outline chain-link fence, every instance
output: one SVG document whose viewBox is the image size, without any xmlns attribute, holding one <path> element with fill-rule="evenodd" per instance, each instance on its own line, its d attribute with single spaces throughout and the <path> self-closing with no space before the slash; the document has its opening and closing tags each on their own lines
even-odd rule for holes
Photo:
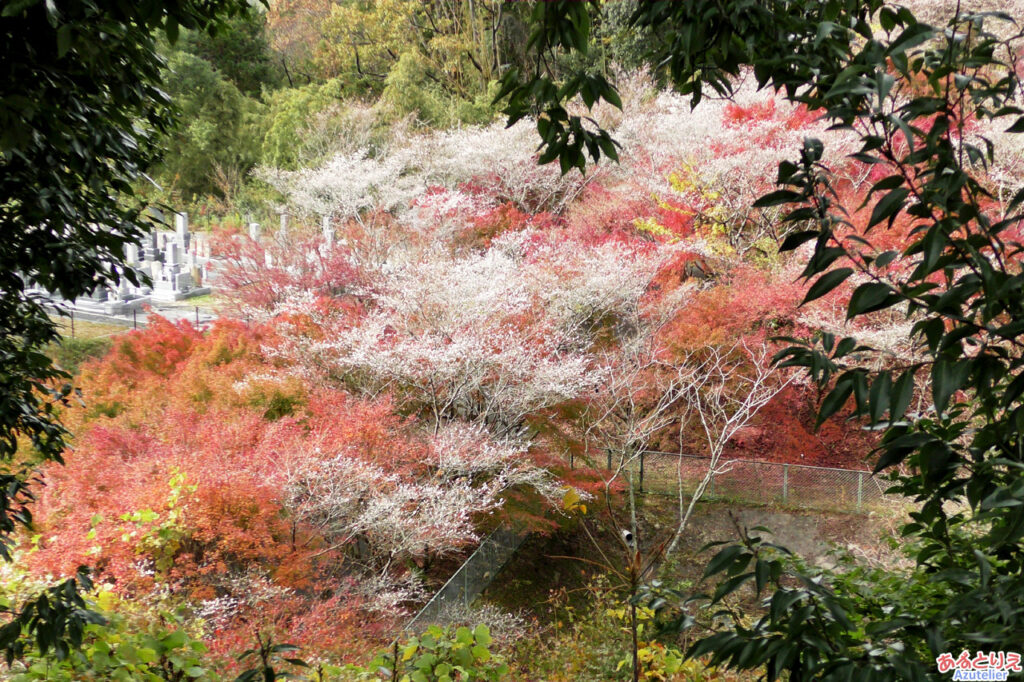
<svg viewBox="0 0 1024 682">
<path fill-rule="evenodd" d="M 777 504 L 789 507 L 818 509 L 830 511 L 862 512 L 881 507 L 890 501 L 884 493 L 888 483 L 873 476 L 870 471 L 721 458 L 715 468 L 715 472 L 705 491 L 705 498 L 759 504 Z M 711 462 L 707 457 L 652 451 L 647 451 L 634 457 L 627 467 L 639 489 L 648 493 L 676 495 L 680 481 L 685 495 L 691 495 L 709 471 Z"/>
<path fill-rule="evenodd" d="M 876 478 L 868 471 L 734 459 L 721 459 L 704 494 L 706 500 L 725 500 L 751 504 L 774 504 L 789 507 L 848 512 L 864 512 L 884 506 L 892 500 L 884 495 L 886 483 Z M 410 630 L 444 619 L 443 614 L 458 606 L 467 607 L 483 592 L 529 535 L 521 529 L 499 528 L 482 541 L 479 547 L 407 625 Z M 680 481 L 685 495 L 691 495 L 708 472 L 711 463 L 708 457 L 652 451 L 646 451 L 630 460 L 627 468 L 640 492 L 677 496 Z"/>
<path fill-rule="evenodd" d="M 509 528 L 499 528 L 484 539 L 479 546 L 453 575 L 408 624 L 407 629 L 412 630 L 416 627 L 423 627 L 440 619 L 443 613 L 455 605 L 467 607 L 479 596 L 518 549 L 528 536 L 527 532 L 521 529 Z"/>
</svg>

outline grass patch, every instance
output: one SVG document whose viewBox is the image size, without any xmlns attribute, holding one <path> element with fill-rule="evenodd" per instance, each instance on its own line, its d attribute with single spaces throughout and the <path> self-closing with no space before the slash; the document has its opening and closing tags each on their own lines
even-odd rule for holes
<svg viewBox="0 0 1024 682">
<path fill-rule="evenodd" d="M 187 308 L 193 308 L 197 307 L 204 308 L 213 308 L 222 303 L 221 298 L 217 295 L 212 293 L 188 298 L 173 302 L 163 303 L 160 305 L 164 307 Z"/>
<path fill-rule="evenodd" d="M 77 375 L 82 364 L 89 359 L 104 357 L 114 344 L 111 336 L 105 337 L 83 338 L 75 338 L 65 337 L 59 342 L 50 344 L 46 349 L 46 353 L 53 361 L 57 365 L 62 368 L 73 376 Z"/>
<path fill-rule="evenodd" d="M 110 324 L 79 319 L 74 319 L 73 326 L 70 318 L 61 316 L 51 316 L 60 334 L 66 339 L 73 338 L 79 340 L 86 340 L 109 336 L 126 331 L 126 326 Z"/>
<path fill-rule="evenodd" d="M 55 363 L 73 376 L 77 375 L 82 364 L 88 360 L 105 356 L 112 348 L 114 335 L 127 331 L 126 327 L 98 322 L 75 319 L 73 327 L 70 318 L 55 315 L 51 317 L 62 338 L 46 347 L 45 352 Z"/>
</svg>

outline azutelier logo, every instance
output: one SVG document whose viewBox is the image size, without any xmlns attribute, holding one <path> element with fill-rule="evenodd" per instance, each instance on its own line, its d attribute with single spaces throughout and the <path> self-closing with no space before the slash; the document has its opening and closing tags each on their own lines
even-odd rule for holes
<svg viewBox="0 0 1024 682">
<path fill-rule="evenodd" d="M 1008 680 L 1010 673 L 1018 673 L 1022 671 L 1021 663 L 1022 655 L 1018 652 L 980 652 L 973 654 L 965 650 L 955 659 L 951 653 L 942 653 L 936 659 L 936 663 L 939 673 L 953 672 L 951 680 L 967 682 L 975 681 L 982 682 L 998 681 L 1002 682 Z"/>
</svg>

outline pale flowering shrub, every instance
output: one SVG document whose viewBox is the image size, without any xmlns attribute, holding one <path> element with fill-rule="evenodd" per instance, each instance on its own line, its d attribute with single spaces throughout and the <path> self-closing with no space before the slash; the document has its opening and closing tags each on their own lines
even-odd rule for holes
<svg viewBox="0 0 1024 682">
<path fill-rule="evenodd" d="M 563 240 L 547 240 L 523 252 L 528 261 L 532 284 L 548 314 L 565 334 L 589 341 L 598 326 L 609 320 L 633 322 L 640 313 L 641 302 L 660 266 L 683 247 L 679 245 L 665 245 L 655 248 L 645 245 L 612 242 L 584 245 Z M 532 237 L 529 233 L 510 233 L 496 240 L 493 248 L 509 252 L 521 248 L 521 244 Z"/>
<path fill-rule="evenodd" d="M 585 184 L 604 174 L 606 164 L 599 165 L 584 176 L 575 172 L 563 175 L 557 164 L 537 165 L 536 122 L 525 119 L 510 127 L 497 123 L 483 127 L 470 127 L 436 133 L 421 139 L 417 145 L 421 168 L 433 184 L 452 187 L 462 183 L 472 183 L 500 202 L 510 202 L 529 212 L 548 211 L 558 213 L 577 197 Z"/>
<path fill-rule="evenodd" d="M 838 338 L 849 336 L 855 337 L 859 343 L 879 351 L 872 356 L 877 365 L 872 369 L 883 369 L 883 365 L 890 363 L 908 364 L 920 362 L 924 356 L 920 344 L 914 342 L 910 334 L 913 327 L 918 320 L 912 317 L 908 319 L 904 311 L 888 311 L 874 314 L 853 326 L 846 321 L 846 309 L 844 305 L 831 305 L 823 304 L 804 308 L 796 320 L 810 329 L 833 334 Z"/>
<path fill-rule="evenodd" d="M 579 396 L 600 381 L 600 373 L 594 370 L 590 349 L 601 326 L 620 323 L 634 327 L 641 301 L 661 262 L 675 247 L 653 248 L 632 246 L 615 242 L 586 246 L 563 241 L 529 230 L 499 236 L 487 251 L 456 255 L 435 248 L 416 260 L 383 267 L 369 278 L 366 314 L 356 320 L 346 316 L 317 339 L 300 339 L 290 350 L 346 376 L 351 386 L 369 393 L 390 389 L 428 415 L 436 429 L 449 420 L 463 419 L 487 426 L 500 436 L 514 435 L 528 415 Z"/>
<path fill-rule="evenodd" d="M 463 626 L 472 628 L 481 623 L 486 623 L 497 647 L 502 648 L 510 646 L 521 639 L 528 637 L 530 620 L 524 611 L 509 612 L 496 605 L 479 600 L 467 605 L 461 599 L 442 604 L 435 618 L 436 622 L 453 627 Z"/>
<path fill-rule="evenodd" d="M 422 582 L 416 574 L 407 573 L 402 575 L 384 574 L 372 574 L 362 577 L 355 587 L 355 594 L 361 596 L 363 610 L 386 617 L 392 617 L 396 615 L 409 615 L 409 605 L 424 602 L 429 596 Z"/>
<path fill-rule="evenodd" d="M 295 592 L 292 588 L 280 585 L 271 579 L 266 573 L 259 569 L 250 567 L 245 573 L 229 576 L 223 586 L 236 596 L 237 601 L 253 607 L 272 602 L 282 597 L 289 596 Z"/>
<path fill-rule="evenodd" d="M 439 243 L 451 243 L 455 235 L 464 230 L 466 226 L 484 218 L 501 205 L 497 199 L 477 192 L 472 193 L 456 188 L 447 188 L 440 186 L 434 186 L 413 201 L 408 212 L 403 215 L 402 226 L 415 233 L 419 233 Z"/>
<path fill-rule="evenodd" d="M 280 469 L 287 507 L 296 518 L 316 529 L 332 549 L 342 549 L 352 556 L 358 582 L 357 593 L 366 596 L 364 608 L 381 613 L 395 613 L 425 596 L 418 577 L 405 570 L 411 559 L 423 564 L 480 541 L 477 526 L 480 517 L 502 507 L 504 493 L 513 488 L 531 488 L 553 504 L 565 489 L 547 471 L 530 463 L 524 444 L 509 440 L 494 440 L 483 428 L 455 424 L 445 427 L 429 441 L 428 456 L 409 465 L 415 471 L 399 473 L 344 449 L 332 455 L 313 444 L 305 455 L 286 458 Z"/>
<path fill-rule="evenodd" d="M 678 220 L 694 223 L 741 255 L 761 240 L 778 238 L 777 211 L 752 209 L 753 201 L 773 188 L 779 162 L 797 157 L 805 136 L 817 137 L 825 143 L 824 164 L 842 176 L 858 181 L 857 168 L 847 156 L 857 150 L 855 135 L 831 130 L 812 113 L 794 106 L 769 91 L 756 91 L 750 84 L 742 84 L 730 100 L 707 98 L 692 109 L 689 98 L 670 92 L 661 92 L 643 107 L 627 106 L 614 135 L 622 145 L 622 163 L 610 171 L 623 191 L 652 198 L 663 210 L 678 212 Z M 653 216 L 636 216 L 651 223 Z M 710 249 L 720 255 L 721 246 Z"/>
<path fill-rule="evenodd" d="M 362 540 L 365 546 L 355 550 L 379 568 L 386 568 L 395 558 L 426 555 L 443 556 L 479 539 L 472 520 L 474 515 L 494 509 L 500 502 L 489 487 L 474 488 L 466 479 L 410 481 L 377 465 L 344 454 L 310 462 L 307 466 L 293 472 L 288 486 L 289 506 L 301 519 L 320 529 L 334 546 L 342 547 Z"/>
<path fill-rule="evenodd" d="M 813 112 L 803 111 L 770 92 L 755 90 L 751 78 L 739 86 L 731 99 L 706 98 L 695 108 L 691 107 L 689 98 L 669 91 L 659 93 L 650 105 L 642 108 L 626 108 L 627 112 L 616 131 L 617 138 L 623 145 L 623 163 L 616 172 L 623 175 L 642 174 L 646 168 L 654 172 L 653 181 L 682 163 L 691 167 L 705 183 L 722 192 L 729 192 L 729 186 L 721 181 L 751 178 L 773 184 L 778 161 L 791 158 L 806 136 L 820 137 L 826 146 L 825 163 L 837 169 L 847 164 L 845 155 L 854 149 L 855 137 L 841 131 L 829 131 L 827 122 L 818 121 Z"/>
<path fill-rule="evenodd" d="M 229 624 L 239 611 L 243 602 L 236 597 L 226 596 L 221 596 L 215 598 L 201 601 L 195 611 L 195 615 L 213 629 L 220 629 Z"/>
<path fill-rule="evenodd" d="M 447 425 L 433 438 L 433 448 L 436 458 L 436 474 L 446 479 L 463 478 L 476 481 L 487 480 L 500 491 L 516 487 L 532 489 L 553 504 L 564 494 L 565 487 L 546 470 L 531 463 L 526 443 L 509 439 L 495 440 L 483 427 L 455 422 Z"/>
<path fill-rule="evenodd" d="M 256 175 L 286 196 L 289 206 L 299 215 L 307 217 L 330 216 L 342 219 L 358 219 L 368 212 L 378 210 L 391 211 L 407 207 L 410 201 L 425 190 L 424 178 L 413 171 L 413 157 L 406 149 L 373 157 L 365 148 L 350 152 L 339 153 L 317 168 L 289 171 L 264 167 L 257 170 Z"/>
<path fill-rule="evenodd" d="M 984 149 L 986 140 L 992 144 L 995 150 L 994 161 L 987 166 L 987 171 L 982 177 L 998 201 L 1000 211 L 1003 211 L 1013 196 L 1024 184 L 1024 140 L 1020 134 L 1007 133 L 1004 129 L 1005 124 L 996 125 L 992 120 L 984 120 L 969 132 L 968 139 L 970 143 Z"/>
<path fill-rule="evenodd" d="M 483 194 L 500 203 L 510 202 L 527 211 L 561 211 L 595 175 L 561 174 L 556 165 L 539 166 L 536 162 L 535 128 L 531 121 L 523 121 L 510 128 L 497 124 L 398 137 L 387 148 L 371 155 L 366 148 L 339 152 L 317 167 L 295 171 L 264 167 L 257 169 L 256 176 L 282 193 L 293 212 L 304 217 L 330 216 L 340 219 L 360 219 L 370 212 L 381 211 L 403 214 L 409 210 L 414 201 L 428 194 L 428 189 L 440 187 L 454 189 L 465 183 L 473 185 L 476 194 Z"/>
<path fill-rule="evenodd" d="M 391 314 L 383 312 L 368 316 L 361 324 L 320 345 L 321 355 L 329 357 L 332 353 L 335 366 L 364 376 L 364 389 L 373 393 L 388 386 L 406 400 L 419 404 L 431 417 L 436 427 L 452 419 L 466 419 L 486 424 L 500 434 L 514 434 L 529 413 L 571 398 L 595 382 L 595 377 L 588 373 L 588 358 L 581 353 L 562 353 L 553 337 L 534 334 L 525 337 L 521 330 L 508 325 L 469 325 L 459 328 L 444 324 L 432 329 L 395 331 Z"/>
</svg>

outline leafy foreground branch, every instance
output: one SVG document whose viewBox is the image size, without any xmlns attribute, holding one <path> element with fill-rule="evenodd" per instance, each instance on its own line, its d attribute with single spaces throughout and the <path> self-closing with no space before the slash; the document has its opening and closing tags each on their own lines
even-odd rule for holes
<svg viewBox="0 0 1024 682">
<path fill-rule="evenodd" d="M 173 43 L 181 27 L 212 31 L 220 18 L 246 10 L 248 3 L 238 0 L 166 3 L 155 0 L 127 3 L 93 0 L 71 3 L 4 0 L 0 7 L 0 229 L 4 236 L 0 244 L 0 556 L 10 562 L 14 531 L 31 524 L 33 469 L 42 462 L 60 463 L 70 435 L 60 422 L 59 411 L 73 393 L 69 375 L 42 352 L 59 337 L 55 325 L 31 288 L 37 287 L 70 300 L 117 283 L 122 276 L 135 282 L 135 273 L 122 268 L 127 244 L 135 242 L 145 231 L 144 206 L 132 195 L 146 168 L 160 157 L 160 137 L 174 125 L 173 105 L 160 86 L 162 59 L 157 55 L 155 31 L 163 31 Z M 81 643 L 83 627 L 100 619 L 86 611 L 78 590 L 89 585 L 85 572 L 16 609 L 0 631 L 0 644 L 8 661 L 24 652 L 24 634 L 43 651 L 54 650 L 60 659 Z"/>
<path fill-rule="evenodd" d="M 1016 18 L 1000 13 L 955 13 L 944 26 L 921 23 L 909 9 L 880 1 L 772 2 L 699 0 L 685 3 L 640 3 L 629 24 L 652 32 L 650 60 L 661 76 L 698 103 L 708 91 L 727 97 L 744 74 L 859 138 L 860 148 L 851 158 L 867 168 L 870 187 L 843 185 L 826 164 L 822 141 L 808 138 L 798 160 L 779 165 L 779 188 L 754 205 L 789 207 L 783 219 L 792 229 L 781 248 L 808 254 L 803 277 L 812 282 L 805 304 L 848 282 L 854 286 L 845 311 L 851 323 L 884 309 L 907 315 L 919 360 L 903 365 L 852 336 L 839 339 L 827 332 L 793 344 L 775 358 L 783 366 L 805 368 L 824 393 L 818 423 L 851 404 L 864 426 L 885 431 L 875 462 L 876 472 L 891 471 L 892 490 L 918 503 L 903 531 L 915 565 L 906 572 L 872 570 L 849 561 L 826 573 L 786 559 L 786 552 L 751 536 L 720 551 L 706 572 L 727 578 L 711 597 L 714 604 L 752 580 L 759 594 L 768 589 L 763 616 L 750 628 L 726 611 L 721 614 L 732 626 L 695 644 L 688 654 L 711 653 L 713 661 L 744 669 L 765 668 L 769 679 L 921 680 L 934 677 L 941 653 L 1019 649 L 1024 628 L 1024 371 L 1024 274 L 1021 270 L 1022 187 L 998 188 L 984 175 L 998 151 L 984 130 L 1024 133 L 1018 52 L 1024 38 Z M 566 116 L 565 101 L 579 93 L 587 105 L 599 99 L 617 103 L 613 86 L 597 82 L 588 93 L 572 78 L 560 87 L 539 72 L 531 78 L 509 73 L 504 83 L 510 121 L 537 111 L 546 160 L 560 159 L 563 169 L 584 166 L 585 156 L 610 155 L 585 119 Z M 539 50 L 579 52 L 587 30 L 577 3 L 555 2 L 538 6 L 535 44 Z"/>
<path fill-rule="evenodd" d="M 60 657 L 26 649 L 19 651 L 8 678 L 15 682 L 76 680 L 85 675 L 92 679 L 143 680 L 154 682 L 196 680 L 211 682 L 270 682 L 287 679 L 311 682 L 356 682 L 360 680 L 389 680 L 405 682 L 451 682 L 455 680 L 489 682 L 508 679 L 509 668 L 502 657 L 491 651 L 492 638 L 486 625 L 448 629 L 431 626 L 422 634 L 400 643 L 397 639 L 390 649 L 380 653 L 365 665 L 336 665 L 300 659 L 300 648 L 292 644 L 276 642 L 270 634 L 257 630 L 252 633 L 253 647 L 240 653 L 235 660 L 237 675 L 218 672 L 211 653 L 201 641 L 190 636 L 180 627 L 183 621 L 173 614 L 164 614 L 165 624 L 142 632 L 111 611 L 109 619 L 74 625 L 79 639 L 74 649 L 65 649 Z"/>
</svg>

